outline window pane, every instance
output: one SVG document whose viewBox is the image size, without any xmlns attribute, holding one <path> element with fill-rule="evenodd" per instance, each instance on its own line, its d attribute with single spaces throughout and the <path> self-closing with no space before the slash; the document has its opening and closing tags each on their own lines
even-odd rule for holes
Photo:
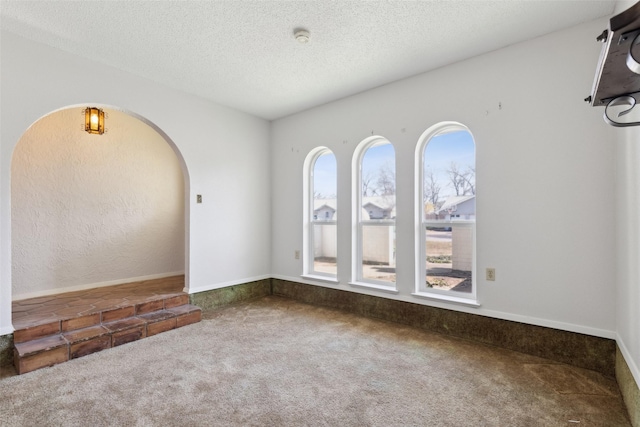
<svg viewBox="0 0 640 427">
<path fill-rule="evenodd" d="M 337 168 L 335 155 L 329 149 L 325 149 L 316 157 L 311 174 L 311 185 L 312 207 L 308 240 L 309 246 L 306 258 L 307 262 L 306 268 L 312 273 L 336 276 L 337 272 L 336 254 L 337 250 Z"/>
<path fill-rule="evenodd" d="M 430 139 L 424 151 L 423 166 L 423 186 L 424 218 L 428 220 L 471 219 L 475 219 L 475 145 L 471 134 L 466 131 L 456 131 L 439 134 Z M 464 202 L 468 202 L 463 206 L 459 206 Z"/>
<path fill-rule="evenodd" d="M 389 143 L 383 143 L 385 144 L 375 145 L 367 149 L 362 158 L 361 179 L 361 189 L 363 213 L 362 219 L 390 219 L 395 218 L 395 197 L 396 191 L 395 168 L 395 154 L 393 146 Z"/>
<path fill-rule="evenodd" d="M 315 162 L 313 173 L 313 178 L 314 198 L 335 198 L 337 185 L 336 173 L 336 162 L 335 155 L 329 151 L 319 155 Z"/>
<path fill-rule="evenodd" d="M 463 225 L 446 226 L 440 227 L 426 227 L 426 288 L 470 293 L 472 289 L 473 249 L 473 225 Z"/>
<path fill-rule="evenodd" d="M 313 268 L 314 272 L 324 273 L 336 275 L 337 271 L 336 257 L 337 251 L 337 228 L 335 224 L 316 224 L 313 225 L 314 259 L 314 263 Z"/>
<path fill-rule="evenodd" d="M 395 226 L 379 225 L 374 226 L 362 225 L 362 278 L 366 280 L 374 280 L 395 283 L 396 279 L 395 260 Z"/>
</svg>

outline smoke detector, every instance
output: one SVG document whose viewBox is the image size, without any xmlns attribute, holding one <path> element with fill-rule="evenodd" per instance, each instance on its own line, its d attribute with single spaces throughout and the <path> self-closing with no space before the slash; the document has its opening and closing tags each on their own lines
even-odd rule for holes
<svg viewBox="0 0 640 427">
<path fill-rule="evenodd" d="M 297 29 L 295 30 L 294 31 L 294 36 L 297 41 L 302 44 L 304 44 L 308 43 L 310 39 L 310 35 L 309 31 L 302 29 Z"/>
</svg>

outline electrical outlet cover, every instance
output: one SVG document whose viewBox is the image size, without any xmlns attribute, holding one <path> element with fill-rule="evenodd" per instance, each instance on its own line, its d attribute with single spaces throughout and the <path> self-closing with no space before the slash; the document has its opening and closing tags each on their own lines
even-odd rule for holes
<svg viewBox="0 0 640 427">
<path fill-rule="evenodd" d="M 487 268 L 486 271 L 486 280 L 489 281 L 495 281 L 495 269 L 493 268 Z"/>
</svg>

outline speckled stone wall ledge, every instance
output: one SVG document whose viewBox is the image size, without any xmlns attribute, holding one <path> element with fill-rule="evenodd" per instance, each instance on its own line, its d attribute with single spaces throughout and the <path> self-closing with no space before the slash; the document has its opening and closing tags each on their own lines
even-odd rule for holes
<svg viewBox="0 0 640 427">
<path fill-rule="evenodd" d="M 204 310 L 211 309 L 264 296 L 271 295 L 271 279 L 265 279 L 256 281 L 198 293 L 190 295 L 190 303 L 196 305 Z"/>
<path fill-rule="evenodd" d="M 619 348 L 616 346 L 616 361 L 615 368 L 616 378 L 630 417 L 631 423 L 633 427 L 640 427 L 640 391 L 639 386 L 636 382 Z"/>
<path fill-rule="evenodd" d="M 273 294 L 294 299 L 302 302 L 335 308 L 370 317 L 399 323 L 423 329 L 500 347 L 596 371 L 613 378 L 615 374 L 616 344 L 613 340 L 549 328 L 454 311 L 329 288 L 298 283 L 277 279 L 272 279 Z"/>
<path fill-rule="evenodd" d="M 11 334 L 0 336 L 0 368 L 14 364 L 13 363 L 13 335 Z"/>
</svg>

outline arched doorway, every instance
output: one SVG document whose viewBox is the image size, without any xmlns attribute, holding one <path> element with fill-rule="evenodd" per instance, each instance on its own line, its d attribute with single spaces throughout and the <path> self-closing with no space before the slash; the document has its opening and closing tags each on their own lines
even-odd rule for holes
<svg viewBox="0 0 640 427">
<path fill-rule="evenodd" d="M 83 106 L 70 106 L 52 112 L 39 119 L 25 132 L 14 149 L 11 168 L 12 220 L 12 299 L 17 300 L 121 283 L 185 274 L 188 267 L 188 218 L 186 198 L 189 193 L 188 171 L 179 151 L 167 135 L 149 121 L 134 113 L 107 106 L 99 106 L 107 112 L 106 133 L 102 135 L 87 134 L 83 129 Z"/>
</svg>

